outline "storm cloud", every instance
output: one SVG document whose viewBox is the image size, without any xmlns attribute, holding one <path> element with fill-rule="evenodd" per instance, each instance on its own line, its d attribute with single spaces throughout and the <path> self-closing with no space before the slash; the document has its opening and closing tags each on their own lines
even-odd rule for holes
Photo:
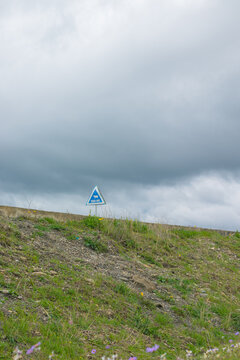
<svg viewBox="0 0 240 360">
<path fill-rule="evenodd" d="M 240 211 L 229 189 L 238 193 L 240 161 L 239 155 L 240 73 L 239 19 L 240 5 L 238 1 L 204 1 L 173 0 L 163 1 L 152 0 L 114 1 L 103 0 L 73 1 L 10 1 L 0 3 L 0 39 L 1 45 L 0 68 L 0 107 L 1 121 L 0 144 L 0 182 L 2 197 L 7 204 L 27 206 L 23 198 L 35 199 L 35 207 L 48 207 L 61 211 L 67 206 L 70 211 L 84 211 L 84 203 L 94 185 L 100 185 L 118 217 L 126 208 L 131 214 L 150 221 L 163 220 L 199 225 L 230 227 L 236 226 Z M 218 210 L 212 211 L 210 224 L 202 214 L 209 201 L 221 207 L 221 217 Z M 213 185 L 209 187 L 205 184 L 221 184 L 221 190 L 216 198 L 212 198 Z M 178 209 L 171 220 L 169 214 L 173 214 L 172 204 Z M 194 216 L 191 207 L 195 205 L 199 210 Z M 160 206 L 150 206 L 155 202 L 164 204 L 164 209 Z M 233 200 L 225 203 L 226 196 Z"/>
</svg>

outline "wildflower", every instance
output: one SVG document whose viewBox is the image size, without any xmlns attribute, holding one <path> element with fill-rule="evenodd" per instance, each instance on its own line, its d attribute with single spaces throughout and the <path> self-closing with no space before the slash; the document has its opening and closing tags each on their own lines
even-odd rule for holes
<svg viewBox="0 0 240 360">
<path fill-rule="evenodd" d="M 228 341 L 231 343 L 234 341 L 231 339 Z"/>
<path fill-rule="evenodd" d="M 41 342 L 38 342 L 38 343 L 34 345 L 29 349 L 28 349 L 26 353 L 27 355 L 31 354 L 34 350 L 40 350 L 40 348 Z"/>
<path fill-rule="evenodd" d="M 129 360 L 137 360 L 137 357 L 130 357 Z"/>
<path fill-rule="evenodd" d="M 69 321 L 70 326 L 71 325 L 73 324 L 73 320 L 71 318 Z"/>
<path fill-rule="evenodd" d="M 96 349 L 92 349 L 91 353 L 94 354 L 96 353 Z"/>
<path fill-rule="evenodd" d="M 236 332 L 235 334 L 236 336 L 239 335 L 239 332 Z"/>
<path fill-rule="evenodd" d="M 159 346 L 160 345 L 155 344 L 151 349 L 151 347 L 147 347 L 146 350 L 146 352 L 153 352 L 157 350 L 158 350 Z"/>
<path fill-rule="evenodd" d="M 34 347 L 31 347 L 31 348 L 27 350 L 26 354 L 28 355 L 32 353 L 34 351 Z"/>
<path fill-rule="evenodd" d="M 106 345 L 106 349 L 109 349 L 110 347 L 110 345 Z"/>
<path fill-rule="evenodd" d="M 142 295 L 140 296 L 143 296 L 143 292 L 139 293 Z"/>
</svg>

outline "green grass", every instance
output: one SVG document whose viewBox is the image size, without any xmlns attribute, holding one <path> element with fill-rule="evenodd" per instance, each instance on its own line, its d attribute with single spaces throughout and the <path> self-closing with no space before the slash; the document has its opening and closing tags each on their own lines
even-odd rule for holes
<svg viewBox="0 0 240 360">
<path fill-rule="evenodd" d="M 93 236 L 84 236 L 83 239 L 85 246 L 88 247 L 93 250 L 97 252 L 107 252 L 108 250 L 106 245 L 97 238 Z"/>
<path fill-rule="evenodd" d="M 188 294 L 187 293 L 192 291 L 192 284 L 193 284 L 196 282 L 192 279 L 188 279 L 170 278 L 166 278 L 162 276 L 159 276 L 157 280 L 161 283 L 170 285 L 176 289 L 184 294 Z"/>
<path fill-rule="evenodd" d="M 13 359 L 13 351 L 17 346 L 24 351 L 41 340 L 41 351 L 32 353 L 31 359 L 47 359 L 53 350 L 58 360 L 69 359 L 100 359 L 103 355 L 110 356 L 117 352 L 119 358 L 128 359 L 131 355 L 141 359 L 160 358 L 160 354 L 167 353 L 166 359 L 186 358 L 186 350 L 192 350 L 196 359 L 202 359 L 207 349 L 219 347 L 218 351 L 211 359 L 218 355 L 223 359 L 239 359 L 239 349 L 233 347 L 227 352 L 231 339 L 235 345 L 240 339 L 235 333 L 240 330 L 240 284 L 239 273 L 240 239 L 238 232 L 226 235 L 210 230 L 192 229 L 149 224 L 129 220 L 105 219 L 101 220 L 93 215 L 78 220 L 62 222 L 49 218 L 23 218 L 10 220 L 0 217 L 0 359 Z M 100 261 L 97 266 L 94 261 L 98 257 L 108 260 L 112 267 L 107 268 Z M 147 353 L 146 348 L 159 343 L 159 349 L 153 353 Z M 132 281 L 132 274 L 146 280 L 137 284 Z M 153 288 L 147 288 L 150 276 Z M 91 349 L 96 349 L 96 354 L 91 354 Z M 23 353 L 23 360 L 30 358 Z"/>
<path fill-rule="evenodd" d="M 83 219 L 83 223 L 87 228 L 94 229 L 100 229 L 101 225 L 101 222 L 98 217 L 94 216 L 89 216 Z"/>
</svg>

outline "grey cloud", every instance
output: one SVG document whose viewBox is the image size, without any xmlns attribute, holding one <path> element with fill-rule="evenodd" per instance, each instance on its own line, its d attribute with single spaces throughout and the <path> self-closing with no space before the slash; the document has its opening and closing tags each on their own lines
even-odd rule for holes
<svg viewBox="0 0 240 360">
<path fill-rule="evenodd" d="M 69 1 L 32 2 L 28 1 L 1 3 L 2 11 L 0 16 L 1 66 L 0 103 L 1 123 L 0 144 L 1 188 L 7 192 L 29 192 L 33 194 L 60 194 L 84 193 L 97 182 L 112 190 L 116 185 L 128 189 L 137 186 L 149 187 L 175 185 L 199 175 L 211 172 L 234 174 L 240 169 L 239 150 L 239 65 L 239 24 L 238 17 L 240 6 L 239 2 L 211 1 L 201 1 L 191 4 L 185 1 L 121 1 L 96 1 L 81 2 Z M 208 192 L 200 194 L 207 202 Z"/>
</svg>

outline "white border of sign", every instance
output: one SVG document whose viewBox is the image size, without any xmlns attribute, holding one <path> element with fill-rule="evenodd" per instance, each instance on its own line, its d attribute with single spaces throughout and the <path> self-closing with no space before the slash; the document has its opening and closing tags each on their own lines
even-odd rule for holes
<svg viewBox="0 0 240 360">
<path fill-rule="evenodd" d="M 86 204 L 87 206 L 90 205 L 105 205 L 106 203 L 106 202 L 103 197 L 100 191 L 97 186 L 95 186 L 91 193 L 91 194 Z M 90 200 L 95 190 L 96 190 L 102 202 L 100 203 L 89 203 Z"/>
</svg>

